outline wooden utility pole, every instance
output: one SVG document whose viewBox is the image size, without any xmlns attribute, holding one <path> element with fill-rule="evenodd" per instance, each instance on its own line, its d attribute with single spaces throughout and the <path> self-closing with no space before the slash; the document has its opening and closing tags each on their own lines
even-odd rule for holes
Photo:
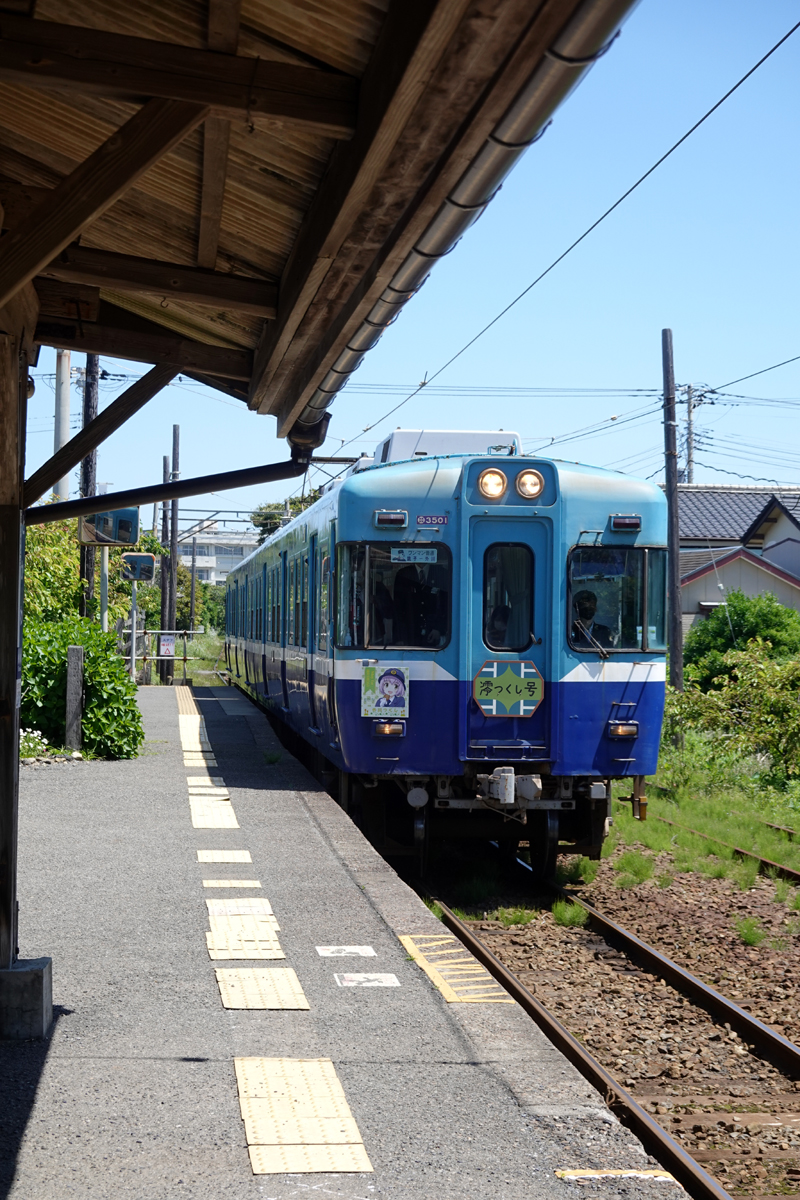
<svg viewBox="0 0 800 1200">
<path fill-rule="evenodd" d="M 172 631 L 176 631 L 177 613 L 177 586 L 179 501 L 176 497 L 171 503 L 170 542 L 170 586 L 168 628 Z M 172 481 L 179 479 L 179 452 L 180 430 L 179 425 L 173 425 L 172 469 L 170 477 Z M 167 680 L 172 681 L 174 674 L 174 661 L 166 661 Z"/>
<path fill-rule="evenodd" d="M 160 618 L 160 626 L 162 631 L 168 627 L 169 611 L 169 558 L 167 554 L 163 554 L 160 559 L 161 597 Z M 169 542 L 169 515 L 168 502 L 164 501 L 162 507 L 162 522 L 161 545 L 166 548 Z M 170 456 L 163 456 L 163 483 L 169 483 L 170 477 Z M 158 675 L 162 682 L 166 683 L 166 665 L 165 661 L 158 661 Z"/>
<path fill-rule="evenodd" d="M 84 383 L 83 414 L 82 424 L 85 429 L 98 415 L 98 405 L 99 356 L 87 353 Z M 94 596 L 95 566 L 95 547 L 82 545 L 80 553 L 80 572 L 83 585 L 80 604 L 81 616 L 87 615 L 88 603 Z M 92 450 L 82 461 L 80 494 L 83 498 L 96 495 L 96 482 L 97 450 Z"/>
<path fill-rule="evenodd" d="M 668 609 L 669 681 L 672 687 L 679 691 L 683 691 L 683 660 L 682 605 L 679 552 L 680 548 L 678 492 L 677 431 L 672 331 L 665 328 L 662 333 L 663 399 L 666 495 L 668 506 Z"/>
</svg>

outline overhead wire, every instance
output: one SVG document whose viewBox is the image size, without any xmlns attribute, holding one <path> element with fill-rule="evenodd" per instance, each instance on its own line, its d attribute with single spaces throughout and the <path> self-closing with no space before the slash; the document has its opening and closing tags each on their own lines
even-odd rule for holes
<svg viewBox="0 0 800 1200">
<path fill-rule="evenodd" d="M 800 27 L 800 20 L 782 37 L 697 121 L 642 175 L 544 270 L 490 321 L 471 338 L 429 378 L 427 376 L 401 401 L 343 445 L 350 445 L 396 412 L 436 379 L 481 338 L 545 278 L 634 192 L 764 64 Z"/>
</svg>

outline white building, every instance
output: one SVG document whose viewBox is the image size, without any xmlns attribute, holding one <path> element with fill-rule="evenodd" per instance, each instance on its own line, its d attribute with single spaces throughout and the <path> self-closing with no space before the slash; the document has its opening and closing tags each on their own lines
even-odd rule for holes
<svg viewBox="0 0 800 1200">
<path fill-rule="evenodd" d="M 258 533 L 253 529 L 238 531 L 220 528 L 218 521 L 202 521 L 197 526 L 181 532 L 179 546 L 180 562 L 191 571 L 192 563 L 192 538 L 196 537 L 196 580 L 224 586 L 227 574 L 258 546 Z"/>
</svg>

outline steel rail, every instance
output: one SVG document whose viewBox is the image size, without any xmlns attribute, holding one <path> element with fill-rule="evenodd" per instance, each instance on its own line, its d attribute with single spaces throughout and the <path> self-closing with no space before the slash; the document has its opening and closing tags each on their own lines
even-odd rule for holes
<svg viewBox="0 0 800 1200">
<path fill-rule="evenodd" d="M 437 900 L 447 926 L 534 1021 L 548 1038 L 604 1098 L 607 1105 L 639 1138 L 645 1147 L 675 1178 L 695 1200 L 732 1200 L 729 1195 L 634 1099 L 500 961 L 446 905 Z"/>
<path fill-rule="evenodd" d="M 731 850 L 736 856 L 752 859 L 767 871 L 773 872 L 779 877 L 795 884 L 800 884 L 800 871 L 779 864 L 739 847 L 733 846 L 721 840 L 681 824 L 659 816 L 651 817 L 651 818 L 683 831 Z M 782 828 L 775 826 L 770 826 L 774 828 Z"/>
<path fill-rule="evenodd" d="M 625 950 L 682 993 L 699 1002 L 716 1017 L 720 1018 L 772 1059 L 777 1059 L 783 1068 L 800 1077 L 800 1047 L 779 1034 L 682 967 L 603 914 L 589 902 L 564 889 L 551 884 L 551 888 L 560 895 L 577 904 L 587 912 L 590 924 L 603 935 L 622 943 Z"/>
</svg>

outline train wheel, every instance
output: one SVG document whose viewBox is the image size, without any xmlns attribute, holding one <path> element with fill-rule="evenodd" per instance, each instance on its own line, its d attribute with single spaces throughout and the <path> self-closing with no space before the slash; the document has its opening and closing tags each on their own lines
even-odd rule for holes
<svg viewBox="0 0 800 1200">
<path fill-rule="evenodd" d="M 555 875 L 559 838 L 559 816 L 557 812 L 546 810 L 534 814 L 528 813 L 529 831 L 529 849 L 533 880 L 540 883 L 552 880 Z"/>
</svg>

